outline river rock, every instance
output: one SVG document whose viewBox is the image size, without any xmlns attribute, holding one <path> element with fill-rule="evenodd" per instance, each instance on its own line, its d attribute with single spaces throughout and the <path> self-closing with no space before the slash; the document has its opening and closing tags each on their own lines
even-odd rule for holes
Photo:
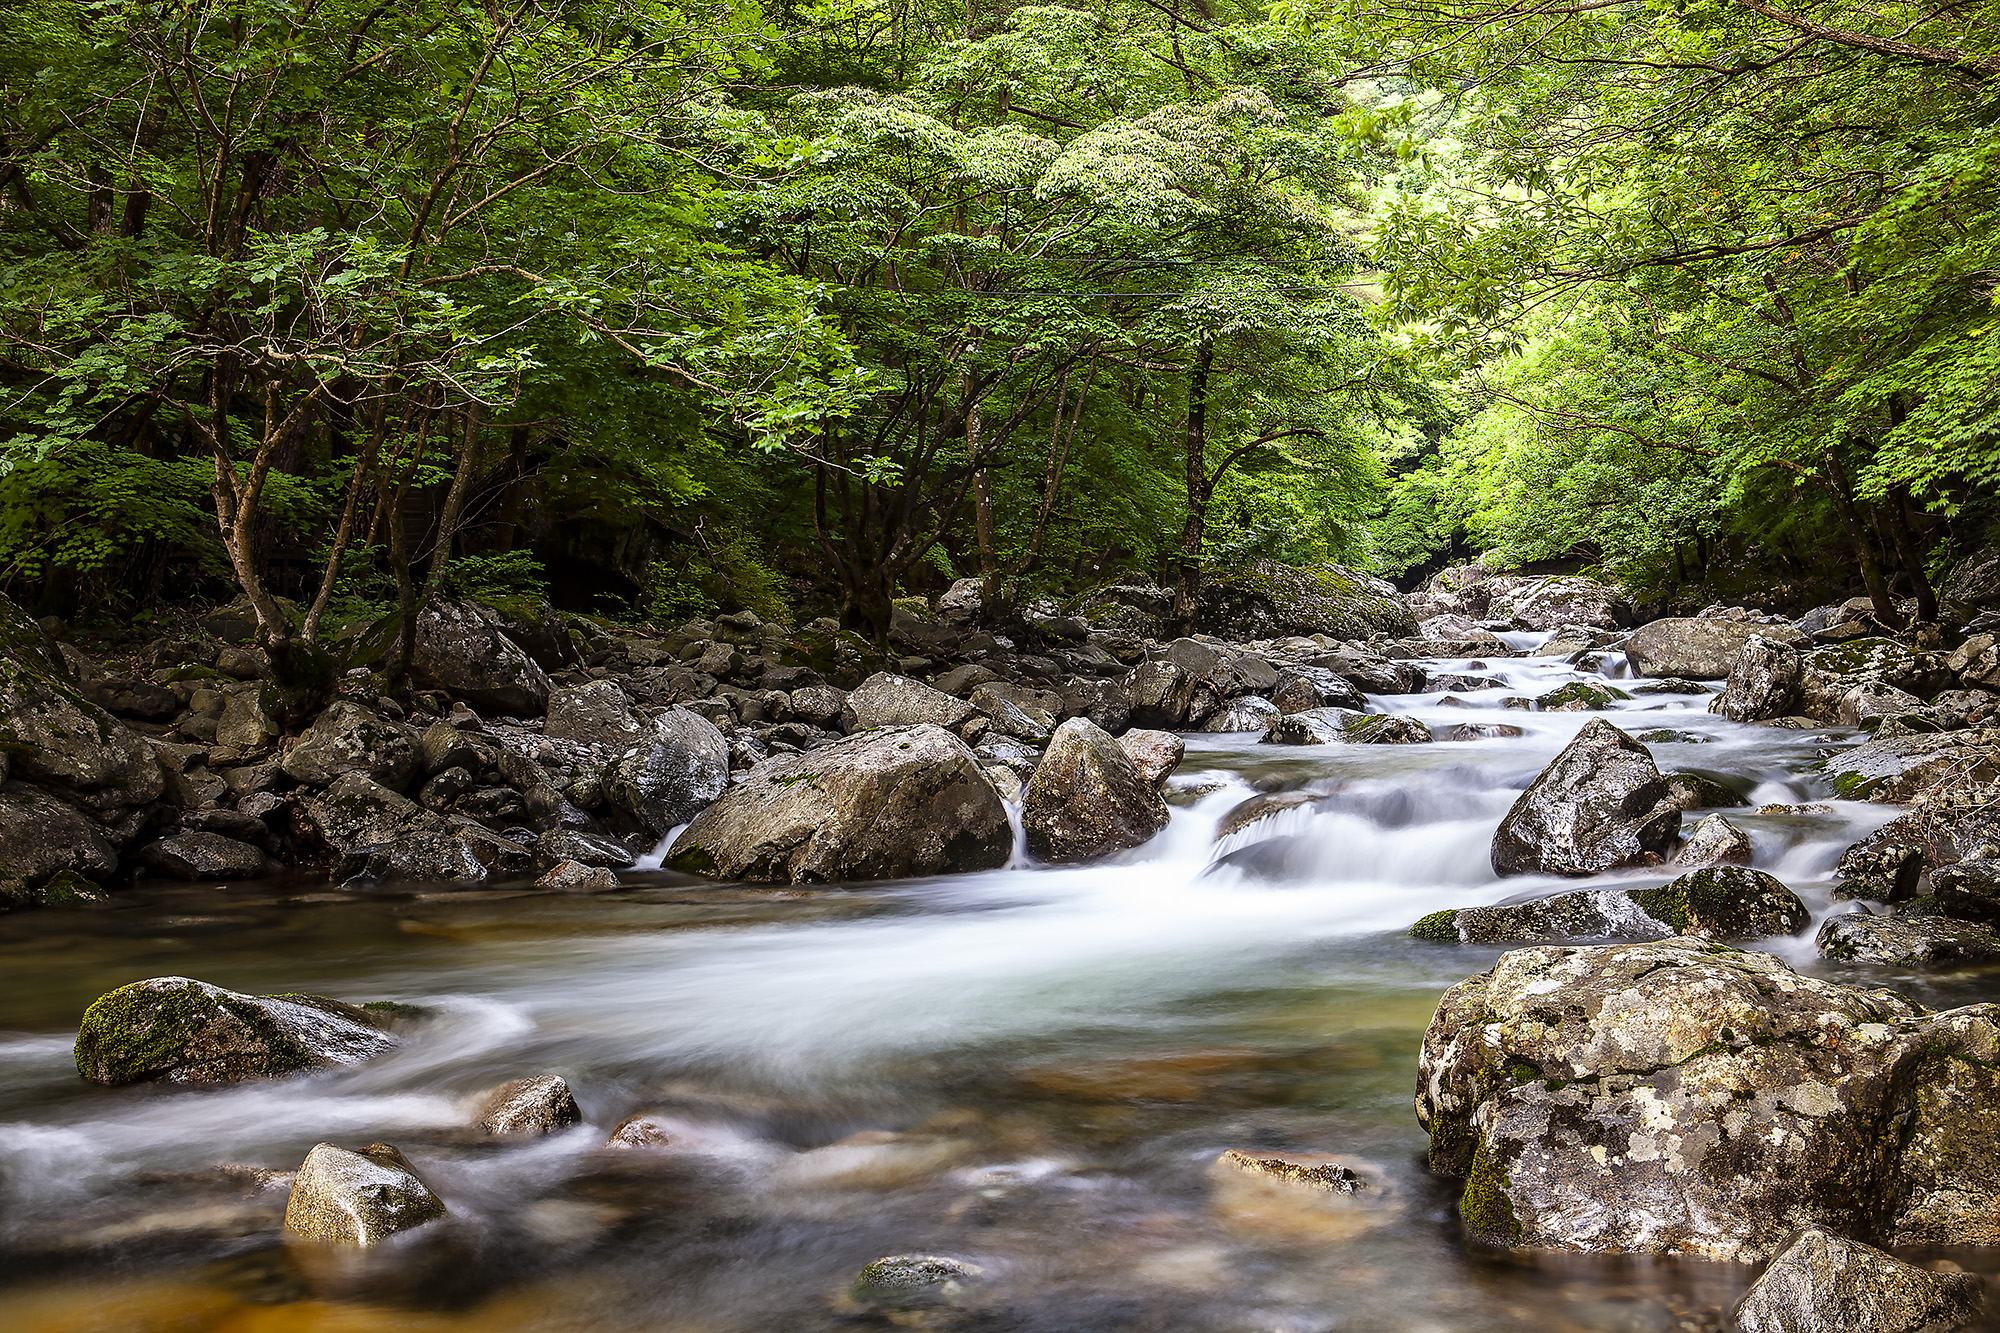
<svg viewBox="0 0 2000 1333">
<path fill-rule="evenodd" d="M 568 827 L 556 827 L 541 833 L 536 842 L 536 852 L 542 863 L 553 866 L 562 862 L 579 862 L 586 866 L 614 870 L 632 869 L 638 861 L 632 852 L 614 839 L 591 830 Z"/>
<path fill-rule="evenodd" d="M 1366 709 L 1366 698 L 1353 684 L 1331 670 L 1321 667 L 1294 665 L 1281 672 L 1271 695 L 1271 701 L 1287 714 L 1333 707 L 1362 712 Z"/>
<path fill-rule="evenodd" d="M 993 733 L 1034 742 L 1045 741 L 1052 732 L 1062 707 L 1060 697 L 999 682 L 981 685 L 972 691 L 968 701 L 975 710 L 986 718 Z M 1056 705 L 1052 710 L 1044 705 L 1050 702 Z"/>
<path fill-rule="evenodd" d="M 1246 567 L 1211 571 L 1205 575 L 1200 595 L 1199 619 L 1204 629 L 1222 637 L 1241 641 L 1320 633 L 1339 640 L 1360 640 L 1379 633 L 1396 639 L 1417 634 L 1416 620 L 1404 598 L 1386 581 L 1332 563 L 1298 567 L 1258 561 Z"/>
<path fill-rule="evenodd" d="M 300 784 L 320 789 L 345 773 L 360 773 L 397 792 L 407 791 L 418 775 L 421 763 L 417 735 L 412 729 L 350 701 L 336 701 L 322 713 L 284 756 L 282 770 Z"/>
<path fill-rule="evenodd" d="M 842 729 L 849 733 L 880 727 L 909 727 L 927 723 L 953 730 L 973 716 L 974 705 L 908 677 L 879 671 L 866 679 L 848 695 L 841 716 Z"/>
<path fill-rule="evenodd" d="M 1207 733 L 1265 732 L 1281 715 L 1276 705 L 1255 695 L 1244 695 L 1205 717 L 1195 729 Z"/>
<path fill-rule="evenodd" d="M 547 704 L 552 686 L 542 667 L 500 629 L 495 615 L 473 603 L 432 602 L 419 613 L 411 675 L 422 688 L 444 691 L 482 711 L 519 716 L 540 716 Z"/>
<path fill-rule="evenodd" d="M 1806 636 L 1788 627 L 1710 617 L 1660 619 L 1641 627 L 1623 644 L 1626 657 L 1636 675 L 1651 677 L 1683 677 L 1699 681 L 1729 677 L 1736 661 L 1751 638 L 1759 636 L 1781 644 L 1806 643 Z"/>
<path fill-rule="evenodd" d="M 1426 725 L 1414 717 L 1398 714 L 1382 714 L 1367 716 L 1343 728 L 1343 740 L 1351 744 L 1394 745 L 1431 743 L 1434 739 Z"/>
<path fill-rule="evenodd" d="M 518 1079 L 493 1089 L 484 1096 L 476 1116 L 476 1123 L 481 1132 L 494 1136 L 544 1136 L 581 1122 L 582 1115 L 565 1080 L 558 1075 L 546 1074 Z"/>
<path fill-rule="evenodd" d="M 1612 628 L 1630 622 L 1630 605 L 1622 593 L 1607 585 L 1582 575 L 1522 576 L 1493 582 L 1497 589 L 1489 595 L 1485 614 L 1491 619 L 1512 621 L 1519 629 L 1549 631 L 1569 626 Z"/>
<path fill-rule="evenodd" d="M 1932 890 L 1938 910 L 1948 917 L 2000 926 L 2000 859 L 1969 859 L 1935 869 L 1931 876 Z"/>
<path fill-rule="evenodd" d="M 673 868 L 718 878 L 776 882 L 883 879 L 996 868 L 1006 862 L 1013 842 L 1005 806 L 966 745 L 941 727 L 928 725 L 863 732 L 803 754 L 777 756 L 758 765 L 705 811 L 673 842 L 668 862 Z"/>
<path fill-rule="evenodd" d="M 1115 740 L 1084 718 L 1069 719 L 1056 730 L 1028 785 L 1023 800 L 1022 814 L 1029 852 L 1044 862 L 1071 863 L 1090 860 L 1148 842 L 1168 821 L 1168 810 L 1154 782 L 1143 775 Z"/>
<path fill-rule="evenodd" d="M 546 737 L 623 750 L 642 742 L 645 725 L 632 712 L 624 691 L 615 681 L 601 680 L 554 690 L 549 698 L 543 733 Z"/>
<path fill-rule="evenodd" d="M 608 868 L 590 865 L 580 861 L 566 859 L 558 862 L 537 880 L 535 886 L 539 889 L 567 892 L 601 892 L 614 890 L 619 886 L 615 874 Z"/>
<path fill-rule="evenodd" d="M 36 787 L 17 781 L 0 783 L 0 879 L 37 887 L 63 871 L 94 879 L 111 876 L 118 867 L 118 853 L 101 826 L 73 806 Z"/>
<path fill-rule="evenodd" d="M 937 1255 L 907 1254 L 882 1257 L 864 1266 L 852 1284 L 848 1295 L 858 1304 L 871 1309 L 914 1310 L 951 1302 L 962 1296 L 967 1285 L 982 1276 L 983 1269 L 962 1260 Z"/>
<path fill-rule="evenodd" d="M 1174 733 L 1145 729 L 1134 729 L 1118 737 L 1118 743 L 1141 776 L 1157 788 L 1161 786 L 1179 765 L 1185 754 L 1185 742 Z"/>
<path fill-rule="evenodd" d="M 345 854 L 403 838 L 420 829 L 440 829 L 444 821 L 415 802 L 355 771 L 336 777 L 325 789 L 305 795 L 297 805 L 297 824 L 304 831 L 335 852 Z"/>
<path fill-rule="evenodd" d="M 217 746 L 246 751 L 260 750 L 277 740 L 283 733 L 283 728 L 264 706 L 261 690 L 252 684 L 233 688 L 227 694 L 212 737 Z"/>
<path fill-rule="evenodd" d="M 1267 743 L 1286 745 L 1321 745 L 1346 743 L 1348 728 L 1365 720 L 1366 715 L 1343 708 L 1330 707 L 1300 711 L 1284 715 L 1271 722 L 1264 739 Z"/>
<path fill-rule="evenodd" d="M 2000 606 L 2000 547 L 1987 547 L 1974 552 L 1954 565 L 1938 588 L 1940 598 L 1955 615 L 1968 618 L 1981 610 Z"/>
<path fill-rule="evenodd" d="M 1691 773 L 1676 773 L 1664 775 L 1670 796 L 1676 807 L 1684 812 L 1702 809 L 1747 807 L 1750 803 L 1741 793 L 1719 781 Z"/>
<path fill-rule="evenodd" d="M 294 1074 L 318 1068 L 362 1063 L 397 1046 L 398 1040 L 380 1028 L 366 1011 L 323 997 L 307 995 L 247 996 L 184 977 L 169 976 L 129 984 L 99 998 L 85 1011 L 75 1045 L 76 1066 L 86 1080 L 111 1085 L 153 1081 L 181 1083 L 230 1082 Z"/>
<path fill-rule="evenodd" d="M 1698 868 L 1726 865 L 1749 865 L 1753 858 L 1753 847 L 1747 835 L 1721 814 L 1713 814 L 1704 818 L 1697 824 L 1684 845 L 1674 858 L 1676 864 Z"/>
<path fill-rule="evenodd" d="M 213 832 L 191 831 L 177 834 L 150 844 L 141 849 L 139 858 L 148 868 L 172 878 L 190 881 L 252 879 L 264 874 L 270 862 L 261 849 Z"/>
<path fill-rule="evenodd" d="M 1977 784 L 2000 778 L 2000 729 L 1984 728 L 1977 731 L 1879 736 L 1839 753 L 1823 766 L 1832 777 L 1836 794 L 1846 798 L 1898 804 L 1914 801 L 1942 783 Z"/>
<path fill-rule="evenodd" d="M 712 803 L 728 786 L 730 767 L 729 742 L 714 724 L 686 709 L 677 706 L 660 714 L 651 725 L 651 735 L 607 766 L 600 781 L 608 804 L 626 813 L 656 838 L 687 822 Z"/>
<path fill-rule="evenodd" d="M 1802 657 L 1794 646 L 1758 632 L 1748 636 L 1730 667 L 1723 692 L 1710 701 L 1710 710 L 1740 723 L 1784 717 L 1792 713 L 1798 704 L 1803 673 Z"/>
<path fill-rule="evenodd" d="M 375 883 L 448 884 L 465 885 L 483 883 L 491 874 L 487 861 L 478 854 L 472 842 L 474 826 L 460 829 L 428 823 L 407 829 L 391 839 L 357 846 L 341 855 L 333 876 L 342 887 L 359 887 Z M 507 844 L 521 859 L 520 869 L 525 870 L 530 862 L 526 849 Z M 499 837 L 482 829 L 488 838 Z"/>
<path fill-rule="evenodd" d="M 18 605 L 0 596 L 0 752 L 7 756 L 10 776 L 39 785 L 92 810 L 113 813 L 158 800 L 164 788 L 164 773 L 150 746 L 140 736 L 84 696 L 55 645 Z"/>
<path fill-rule="evenodd" d="M 1978 1275 L 1961 1272 L 1935 1272 L 1906 1263 L 1886 1253 L 1818 1227 L 1805 1227 L 1781 1242 L 1771 1262 L 1730 1313 L 1740 1333 L 1949 1333 L 1975 1320 L 1984 1306 L 1984 1290 Z"/>
<path fill-rule="evenodd" d="M 1633 898 L 1648 914 L 1672 927 L 1676 932 L 1700 934 L 1712 939 L 1747 940 L 1795 934 L 1810 924 L 1810 911 L 1794 892 L 1770 874 L 1738 865 L 1721 865 L 1690 872 L 1659 888 L 1633 891 Z"/>
<path fill-rule="evenodd" d="M 1652 916 L 1639 906 L 1632 891 L 1612 889 L 1575 891 L 1522 903 L 1445 910 L 1426 916 L 1410 928 L 1414 938 L 1450 943 L 1516 943 L 1618 939 L 1649 940 L 1666 938 L 1676 933 L 1672 926 Z"/>
<path fill-rule="evenodd" d="M 1524 792 L 1502 820 L 1491 847 L 1493 869 L 1500 875 L 1535 872 L 1564 875 L 1591 875 L 1620 866 L 1651 863 L 1673 850 L 1681 815 L 1647 748 L 1605 720 L 1593 719 Z"/>
<path fill-rule="evenodd" d="M 1459 1210 L 1472 1231 L 1490 1242 L 1531 1248 L 1675 1254 L 1749 1263 L 1772 1254 L 1797 1227 L 1815 1224 L 1897 1245 L 1942 1241 L 1983 1245 L 2000 1234 L 2000 1075 L 1989 1064 L 2000 1051 L 2000 1006 L 1979 1005 L 1935 1015 L 1889 991 L 1860 989 L 1801 975 L 1773 957 L 1689 939 L 1653 943 L 1517 950 L 1445 994 L 1420 1056 L 1417 1114 L 1430 1133 L 1432 1169 L 1469 1179 Z"/>
<path fill-rule="evenodd" d="M 1322 798 L 1315 793 L 1304 791 L 1287 791 L 1261 794 L 1249 798 L 1228 810 L 1218 823 L 1213 836 L 1218 841 L 1270 817 L 1292 810 L 1311 807 Z"/>
<path fill-rule="evenodd" d="M 415 1175 L 401 1153 L 388 1145 L 376 1144 L 356 1154 L 322 1142 L 311 1150 L 293 1180 L 284 1219 L 285 1232 L 298 1240 L 367 1247 L 446 1215 L 446 1209 L 441 1200 Z"/>
<path fill-rule="evenodd" d="M 1884 917 L 1855 913 L 1828 918 L 1815 939 L 1819 952 L 1825 957 L 1848 962 L 1910 967 L 1987 963 L 2000 960 L 2000 935 L 1991 926 L 1939 916 Z"/>
</svg>

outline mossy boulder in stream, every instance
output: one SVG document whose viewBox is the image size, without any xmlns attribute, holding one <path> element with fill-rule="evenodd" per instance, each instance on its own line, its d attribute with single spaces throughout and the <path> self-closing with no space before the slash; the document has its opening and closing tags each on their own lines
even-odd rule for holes
<svg viewBox="0 0 2000 1333">
<path fill-rule="evenodd" d="M 155 1081 L 183 1083 L 233 1082 L 295 1074 L 324 1067 L 357 1064 L 391 1050 L 400 1043 L 367 1011 L 323 997 L 308 995 L 249 996 L 184 977 L 168 976 L 132 983 L 99 998 L 85 1011 L 75 1045 L 76 1064 L 84 1079 L 110 1085 Z"/>
<path fill-rule="evenodd" d="M 1229 639 L 1248 640 L 1319 633 L 1335 639 L 1360 640 L 1379 633 L 1393 638 L 1417 635 L 1417 622 L 1404 598 L 1387 582 L 1332 563 L 1298 567 L 1263 561 L 1206 575 L 1200 594 L 1199 619 L 1202 629 Z"/>
<path fill-rule="evenodd" d="M 1473 1234 L 1490 1243 L 1538 1249 L 1683 1255 L 1746 1263 L 1769 1257 L 1800 1226 L 1817 1225 L 1884 1244 L 1995 1244 L 2000 1231 L 2000 1006 L 1978 1005 L 1936 1014 L 1890 991 L 1863 989 L 1800 974 L 1772 956 L 1692 939 L 1648 943 L 1518 949 L 1445 994 L 1426 1034 L 1420 1058 L 1415 1110 L 1431 1137 L 1432 1170 L 1469 1180 L 1460 1213 Z"/>
</svg>

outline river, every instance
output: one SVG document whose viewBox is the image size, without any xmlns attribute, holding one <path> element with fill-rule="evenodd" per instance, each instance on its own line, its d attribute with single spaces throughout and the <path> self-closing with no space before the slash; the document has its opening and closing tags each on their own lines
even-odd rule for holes
<svg viewBox="0 0 2000 1333">
<path fill-rule="evenodd" d="M 1411 1104 L 1417 1046 L 1440 993 L 1501 951 L 1415 942 L 1404 931 L 1424 914 L 1578 885 L 1491 874 L 1487 844 L 1505 808 L 1592 713 L 1528 713 L 1499 704 L 1595 673 L 1533 657 L 1425 665 L 1500 678 L 1501 688 L 1371 700 L 1445 731 L 1468 722 L 1519 726 L 1524 736 L 1408 746 L 1273 747 L 1244 736 L 1194 735 L 1173 784 L 1173 822 L 1154 843 L 1107 864 L 834 889 L 719 888 L 656 872 L 591 898 L 503 888 L 345 892 L 302 880 L 224 887 L 144 885 L 117 895 L 114 910 L 0 916 L 0 1327 L 12 1330 L 555 1330 L 785 1333 L 888 1326 L 841 1299 L 857 1268 L 887 1253 L 950 1254 L 982 1269 L 959 1310 L 927 1326 L 996 1333 L 1620 1330 L 1707 1328 L 1753 1273 L 1727 1264 L 1480 1255 L 1459 1238 L 1453 1184 L 1428 1177 Z M 69 1049 L 82 1008 L 115 985 L 169 973 L 243 990 L 402 1001 L 434 1012 L 401 1050 L 368 1066 L 304 1079 L 221 1088 L 95 1088 L 76 1077 Z M 1612 719 L 1634 733 L 1669 727 L 1696 739 L 1652 744 L 1662 768 L 1718 776 L 1764 804 L 1826 803 L 1808 814 L 1731 812 L 1770 869 L 1824 916 L 1834 860 L 1896 810 L 1828 799 L 1816 765 L 1856 734 L 1740 726 L 1707 713 L 1700 695 L 1637 695 Z M 397 1143 L 448 1204 L 451 1218 L 344 1264 L 278 1242 L 283 1189 L 262 1192 L 215 1166 L 290 1170 L 320 1141 Z M 1327 1152 L 1378 1170 L 1386 1202 L 1358 1226 L 1245 1189 L 1210 1165 L 1224 1148 Z M 588 1123 L 532 1143 L 495 1143 L 465 1133 L 469 1099 L 499 1081 L 543 1071 L 569 1080 Z M 1924 977 L 1854 974 L 1942 1006 L 1995 995 L 1980 973 Z M 1220 817 L 1253 793 L 1304 788 L 1326 798 L 1215 841 Z M 664 1153 L 604 1153 L 606 1134 L 633 1112 L 651 1112 L 677 1143 Z M 1766 945 L 1799 967 L 1823 972 L 1807 934 Z M 1660 884 L 1665 867 L 1584 883 Z"/>
</svg>

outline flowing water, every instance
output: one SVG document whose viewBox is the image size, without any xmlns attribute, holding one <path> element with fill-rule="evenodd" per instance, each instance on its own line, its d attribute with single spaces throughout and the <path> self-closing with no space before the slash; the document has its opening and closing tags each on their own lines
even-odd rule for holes
<svg viewBox="0 0 2000 1333">
<path fill-rule="evenodd" d="M 1421 944 L 1403 932 L 1425 913 L 1576 887 L 1578 881 L 1496 880 L 1486 858 L 1493 827 L 1517 794 L 1593 713 L 1539 714 L 1500 704 L 1593 673 L 1533 657 L 1426 665 L 1500 679 L 1498 688 L 1373 700 L 1434 726 L 1504 723 L 1524 736 L 1415 746 L 1272 747 L 1247 736 L 1191 736 L 1169 829 L 1114 863 L 840 889 L 712 887 L 657 873 L 588 899 L 516 889 L 344 892 L 309 882 L 131 889 L 109 911 L 0 917 L 0 1327 L 12 1330 L 833 1330 L 891 1326 L 843 1296 L 858 1267 L 888 1253 L 950 1254 L 983 1270 L 954 1311 L 894 1319 L 963 1330 L 1315 1333 L 1320 1330 L 1657 1330 L 1710 1327 L 1755 1271 L 1721 1264 L 1481 1255 L 1460 1239 L 1452 1183 L 1428 1177 L 1411 1104 L 1417 1046 L 1441 991 L 1491 963 L 1499 949 Z M 401 1050 L 368 1066 L 291 1081 L 216 1088 L 96 1088 L 77 1079 L 69 1053 L 77 1016 L 103 990 L 162 973 L 190 975 L 237 990 L 403 1001 L 434 1012 Z M 292 1169 L 316 1141 L 397 1143 L 449 1205 L 451 1218 L 345 1262 L 277 1239 L 284 1193 L 216 1167 Z M 1638 695 L 1614 716 L 1630 732 L 1670 727 L 1689 738 L 1651 745 L 1663 769 L 1722 777 L 1763 805 L 1826 802 L 1819 762 L 1855 736 L 1737 726 L 1707 713 L 1698 695 Z M 1813 813 L 1735 814 L 1757 856 L 1822 914 L 1839 852 L 1896 811 L 1833 801 Z M 1329 1153 L 1378 1173 L 1373 1209 L 1335 1214 L 1213 1165 L 1228 1148 Z M 467 1135 L 470 1099 L 502 1080 L 550 1070 L 570 1081 L 588 1123 L 525 1145 Z M 1216 841 L 1217 821 L 1251 794 L 1298 788 L 1325 798 Z M 1939 1005 L 1992 997 L 1982 974 L 1893 978 L 1867 974 Z M 602 1151 L 613 1126 L 650 1111 L 676 1139 L 665 1153 Z M 1766 946 L 1818 971 L 1808 935 Z M 1664 868 L 1586 883 L 1661 883 Z"/>
</svg>

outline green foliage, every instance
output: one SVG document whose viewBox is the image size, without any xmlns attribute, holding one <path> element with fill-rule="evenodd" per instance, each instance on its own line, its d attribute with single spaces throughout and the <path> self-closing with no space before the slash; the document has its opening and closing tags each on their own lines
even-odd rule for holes
<svg viewBox="0 0 2000 1333">
<path fill-rule="evenodd" d="M 742 529 L 727 528 L 699 535 L 694 543 L 656 558 L 643 610 L 647 619 L 663 625 L 740 610 L 752 611 L 765 621 L 789 626 L 795 618 L 785 579 L 770 564 L 753 536 Z"/>
</svg>

